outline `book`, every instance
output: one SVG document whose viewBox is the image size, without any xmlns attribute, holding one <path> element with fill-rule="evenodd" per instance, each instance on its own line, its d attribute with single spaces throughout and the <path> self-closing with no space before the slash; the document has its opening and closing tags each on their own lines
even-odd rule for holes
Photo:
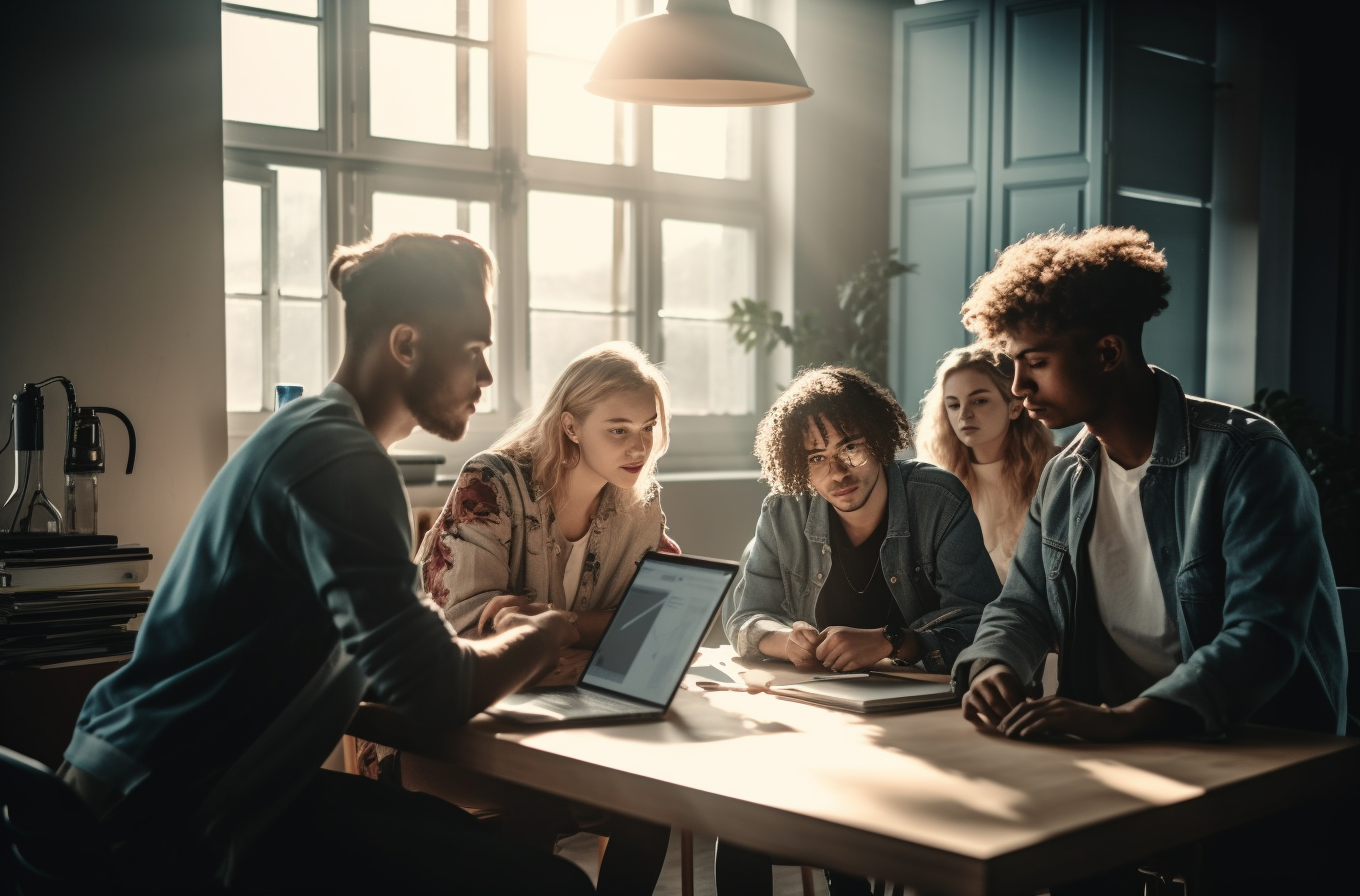
<svg viewBox="0 0 1360 896">
<path fill-rule="evenodd" d="M 138 584 L 148 577 L 150 554 L 130 559 L 116 557 L 100 562 L 73 564 L 60 563 L 31 566 L 6 567 L 0 570 L 0 594 L 10 594 L 28 589 L 61 589 L 65 588 Z"/>
<path fill-rule="evenodd" d="M 134 559 L 143 555 L 150 557 L 149 549 L 143 545 L 133 544 L 111 544 L 32 548 L 0 549 L 0 568 L 73 563 L 101 562 L 113 559 Z"/>
<path fill-rule="evenodd" d="M 16 550 L 39 549 L 63 549 L 75 547 L 114 546 L 119 542 L 116 535 L 94 535 L 20 532 L 2 532 L 0 536 L 0 555 Z"/>
<path fill-rule="evenodd" d="M 926 681 L 871 673 L 865 675 L 824 677 L 797 683 L 770 686 L 769 691 L 781 697 L 826 707 L 864 713 L 944 705 L 955 702 L 951 687 L 947 681 Z"/>
</svg>

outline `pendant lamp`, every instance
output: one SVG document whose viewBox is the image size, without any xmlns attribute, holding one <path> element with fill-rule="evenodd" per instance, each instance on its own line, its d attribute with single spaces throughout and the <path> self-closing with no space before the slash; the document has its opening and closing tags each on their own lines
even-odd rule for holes
<svg viewBox="0 0 1360 896">
<path fill-rule="evenodd" d="M 728 0 L 669 0 L 666 12 L 639 18 L 618 27 L 584 87 L 588 92 L 609 99 L 642 104 L 685 106 L 748 106 L 780 104 L 802 100 L 812 94 L 786 41 L 774 28 L 732 13 Z"/>
</svg>

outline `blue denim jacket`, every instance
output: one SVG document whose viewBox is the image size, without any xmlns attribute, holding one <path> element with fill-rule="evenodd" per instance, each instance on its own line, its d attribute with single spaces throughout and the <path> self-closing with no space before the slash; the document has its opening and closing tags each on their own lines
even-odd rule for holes
<svg viewBox="0 0 1360 896">
<path fill-rule="evenodd" d="M 985 604 L 997 595 L 1001 585 L 983 544 L 981 530 L 964 485 L 952 474 L 924 462 L 896 461 L 884 467 L 888 492 L 888 527 L 880 553 L 883 573 L 908 625 L 917 632 L 922 644 L 923 665 L 929 672 L 948 672 L 956 655 L 972 638 Z M 731 612 L 724 615 L 724 632 L 741 657 L 760 657 L 758 643 L 768 633 L 790 630 L 793 621 L 815 622 L 816 601 L 832 565 L 830 538 L 830 504 L 815 494 L 767 496 L 732 599 Z"/>
<path fill-rule="evenodd" d="M 1201 718 L 1205 736 L 1220 736 L 1228 726 L 1246 721 L 1341 733 L 1345 725 L 1347 665 L 1336 586 L 1322 534 L 1316 492 L 1292 446 L 1273 423 L 1241 408 L 1186 396 L 1174 376 L 1154 368 L 1158 390 L 1158 419 L 1150 463 L 1140 488 L 1144 519 L 1167 613 L 1178 625 L 1183 662 L 1169 675 L 1142 693 L 1186 706 Z M 1110 648 L 1093 597 L 1088 553 L 1101 455 L 1097 439 L 1086 430 L 1046 467 L 1000 598 L 988 607 L 973 645 L 959 656 L 953 672 L 956 694 L 966 687 L 970 673 L 994 661 L 1006 664 L 1024 680 L 1033 680 L 1050 649 L 1059 650 L 1059 694 L 1095 704 L 1105 700 L 1096 681 L 1096 651 Z"/>
</svg>

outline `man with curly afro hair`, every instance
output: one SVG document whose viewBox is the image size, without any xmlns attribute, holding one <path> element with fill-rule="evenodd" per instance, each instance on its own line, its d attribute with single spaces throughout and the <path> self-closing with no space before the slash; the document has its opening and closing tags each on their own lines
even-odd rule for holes
<svg viewBox="0 0 1360 896">
<path fill-rule="evenodd" d="M 901 665 L 921 663 L 928 671 L 944 673 L 971 639 L 984 607 L 1001 589 L 966 489 L 954 475 L 924 462 L 895 459 L 896 453 L 911 446 L 911 428 L 906 414 L 891 393 L 857 369 L 827 366 L 802 371 L 758 424 L 755 451 L 773 493 L 766 499 L 723 622 L 727 636 L 742 657 L 783 659 L 808 672 L 846 672 L 866 668 L 886 658 Z M 719 842 L 715 866 L 719 893 L 770 892 L 769 857 Z"/>
<path fill-rule="evenodd" d="M 1075 235 L 1056 232 L 1028 237 L 1002 252 L 993 268 L 977 280 L 962 310 L 964 326 L 1014 359 L 1013 391 L 1030 415 L 1055 429 L 1082 423 L 1085 427 L 1045 469 L 1001 596 L 987 608 L 973 644 L 958 656 L 952 675 L 967 719 L 982 729 L 1021 739 L 1064 737 L 1117 741 L 1172 733 L 1221 738 L 1244 721 L 1343 734 L 1346 717 L 1346 662 L 1336 585 L 1322 536 L 1316 491 L 1292 446 L 1273 423 L 1241 408 L 1187 396 L 1174 376 L 1147 363 L 1142 350 L 1142 326 L 1167 306 L 1166 259 L 1146 233 L 1130 228 L 1096 227 Z M 1060 658 L 1057 694 L 1031 700 L 1025 691 L 1055 644 Z"/>
</svg>

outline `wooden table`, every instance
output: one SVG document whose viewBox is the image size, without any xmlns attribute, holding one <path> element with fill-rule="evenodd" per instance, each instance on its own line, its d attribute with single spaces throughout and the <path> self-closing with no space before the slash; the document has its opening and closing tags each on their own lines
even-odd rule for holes
<svg viewBox="0 0 1360 896">
<path fill-rule="evenodd" d="M 1250 726 L 1223 743 L 1163 741 L 1123 745 L 1015 742 L 975 731 L 955 708 L 862 716 L 798 704 L 766 694 L 681 691 L 663 722 L 535 731 L 479 715 L 466 729 L 416 742 L 416 751 L 448 761 L 451 775 L 466 768 L 639 817 L 717 836 L 816 866 L 833 866 L 940 894 L 1021 894 L 1112 868 L 1355 785 L 1360 778 L 1360 740 Z M 412 743 L 413 733 L 390 715 L 367 705 L 350 730 L 379 741 Z"/>
</svg>

